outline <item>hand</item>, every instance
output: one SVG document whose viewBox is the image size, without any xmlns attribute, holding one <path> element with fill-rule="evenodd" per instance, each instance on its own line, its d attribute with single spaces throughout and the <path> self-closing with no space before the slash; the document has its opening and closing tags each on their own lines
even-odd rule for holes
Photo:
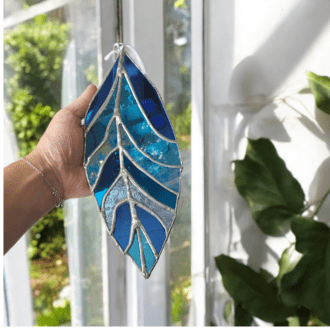
<svg viewBox="0 0 330 330">
<path fill-rule="evenodd" d="M 40 170 L 51 184 L 58 192 L 60 198 L 68 199 L 78 197 L 90 196 L 91 192 L 88 184 L 83 166 L 84 148 L 84 126 L 81 125 L 81 121 L 85 116 L 88 107 L 97 89 L 95 85 L 89 85 L 79 98 L 66 107 L 56 113 L 34 151 L 25 158 L 29 160 Z"/>
</svg>

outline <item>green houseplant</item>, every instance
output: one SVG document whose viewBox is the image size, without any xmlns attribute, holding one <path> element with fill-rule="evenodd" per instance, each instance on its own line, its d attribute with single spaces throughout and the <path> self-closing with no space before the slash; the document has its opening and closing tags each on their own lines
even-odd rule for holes
<svg viewBox="0 0 330 330">
<path fill-rule="evenodd" d="M 279 269 L 278 276 L 274 277 L 263 269 L 258 272 L 228 256 L 222 254 L 214 259 L 221 274 L 224 287 L 233 299 L 235 311 L 235 326 L 247 326 L 253 324 L 253 316 L 276 325 L 304 326 L 309 325 L 330 325 L 330 226 L 314 220 L 324 201 L 330 193 L 330 188 L 317 204 L 314 213 L 308 217 L 303 216 L 304 212 L 312 205 L 306 205 L 304 193 L 299 183 L 289 171 L 270 140 L 263 138 L 256 140 L 249 139 L 244 160 L 235 160 L 235 184 L 239 192 L 248 204 L 252 217 L 261 230 L 267 235 L 276 236 L 282 236 L 291 229 L 297 241 L 284 250 L 279 262 Z M 308 71 L 309 90 L 314 94 L 316 106 L 325 113 L 330 115 L 330 77 L 320 76 Z"/>
</svg>

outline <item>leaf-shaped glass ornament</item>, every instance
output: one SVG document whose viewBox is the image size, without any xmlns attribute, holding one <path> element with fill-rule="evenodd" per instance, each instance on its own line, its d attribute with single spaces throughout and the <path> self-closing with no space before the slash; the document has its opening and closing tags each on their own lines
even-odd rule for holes
<svg viewBox="0 0 330 330">
<path fill-rule="evenodd" d="M 116 44 L 114 50 L 114 65 L 98 90 L 90 104 L 85 117 L 85 145 L 84 166 L 87 179 L 101 215 L 105 222 L 109 232 L 122 252 L 129 255 L 137 265 L 145 278 L 149 277 L 157 262 L 168 238 L 176 216 L 177 206 L 180 190 L 182 163 L 176 138 L 158 92 L 143 72 L 143 64 L 133 48 L 123 44 Z"/>
</svg>

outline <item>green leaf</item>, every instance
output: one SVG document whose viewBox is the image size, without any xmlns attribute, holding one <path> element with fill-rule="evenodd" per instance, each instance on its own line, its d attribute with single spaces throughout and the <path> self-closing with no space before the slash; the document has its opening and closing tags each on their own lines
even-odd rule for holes
<svg viewBox="0 0 330 330">
<path fill-rule="evenodd" d="M 291 244 L 288 248 L 284 250 L 281 257 L 279 261 L 279 273 L 277 277 L 279 281 L 280 280 L 282 279 L 283 275 L 291 271 L 292 271 L 299 261 L 301 259 L 302 255 L 297 252 L 294 244 Z"/>
<path fill-rule="evenodd" d="M 290 326 L 298 326 L 300 325 L 299 320 L 299 318 L 297 317 L 292 317 L 288 318 L 289 327 Z"/>
<path fill-rule="evenodd" d="M 281 236 L 289 230 L 292 217 L 301 212 L 304 206 L 304 193 L 298 181 L 293 177 L 291 173 L 286 167 L 284 162 L 278 155 L 274 146 L 270 140 L 263 138 L 256 140 L 248 139 L 248 144 L 244 160 L 235 160 L 235 183 L 239 192 L 249 205 L 252 216 L 264 233 L 273 236 Z"/>
<path fill-rule="evenodd" d="M 330 238 L 330 228 L 323 223 L 315 221 L 311 219 L 300 217 L 292 220 L 291 228 L 296 237 L 296 250 L 304 255 L 305 259 L 307 257 L 312 260 L 315 260 L 315 258 L 324 258 L 326 249 Z"/>
<path fill-rule="evenodd" d="M 271 283 L 274 279 L 274 276 L 270 273 L 264 269 L 262 268 L 260 268 L 259 272 L 263 277 L 266 281 L 267 283 Z"/>
<path fill-rule="evenodd" d="M 224 255 L 221 255 L 215 258 L 217 266 L 222 276 L 224 287 L 234 300 L 236 304 L 240 304 L 250 315 L 257 317 L 268 322 L 280 322 L 285 321 L 287 317 L 294 315 L 294 309 L 285 307 L 277 298 L 277 294 L 276 287 L 268 283 L 261 274 L 257 273 L 247 266 L 239 263 L 236 260 Z"/>
<path fill-rule="evenodd" d="M 324 224 L 310 219 L 297 219 L 292 222 L 292 230 L 296 237 L 296 249 L 304 255 L 293 270 L 283 275 L 280 288 L 280 295 L 281 299 L 285 305 L 290 306 L 298 305 L 310 309 L 311 313 L 316 316 L 324 323 L 330 324 L 330 287 L 327 279 L 328 277 L 326 268 L 327 260 L 329 256 L 328 248 L 330 239 L 330 228 Z"/>
<path fill-rule="evenodd" d="M 232 310 L 233 302 L 230 298 L 225 304 L 223 311 L 223 316 L 228 325 L 231 325 L 232 314 Z"/>
<path fill-rule="evenodd" d="M 310 318 L 310 314 L 311 314 L 309 309 L 302 306 L 300 306 L 297 310 L 296 312 L 298 316 L 299 321 L 299 325 L 302 326 L 307 326 L 308 322 Z"/>
<path fill-rule="evenodd" d="M 330 78 L 326 76 L 320 76 L 312 72 L 307 72 L 307 76 L 309 84 L 311 90 L 314 95 L 316 105 L 319 109 L 328 114 L 330 114 Z"/>
<path fill-rule="evenodd" d="M 244 309 L 241 304 L 235 304 L 235 326 L 251 326 L 253 319 L 252 317 L 247 310 Z"/>
<path fill-rule="evenodd" d="M 325 268 L 327 283 L 329 289 L 330 287 L 330 240 L 329 240 L 326 251 L 325 256 Z"/>
</svg>

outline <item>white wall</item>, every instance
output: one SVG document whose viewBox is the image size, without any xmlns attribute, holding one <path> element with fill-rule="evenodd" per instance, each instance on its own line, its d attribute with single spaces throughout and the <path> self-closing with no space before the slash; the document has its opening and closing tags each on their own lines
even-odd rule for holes
<svg viewBox="0 0 330 330">
<path fill-rule="evenodd" d="M 305 73 L 310 70 L 318 74 L 330 76 L 329 56 L 330 52 L 330 2 L 326 0 L 235 0 L 205 0 L 204 5 L 204 81 L 206 133 L 204 147 L 207 178 L 205 194 L 206 198 L 206 225 L 209 229 L 210 237 L 205 243 L 208 256 L 205 267 L 209 267 L 209 285 L 205 292 L 207 309 L 218 324 L 225 325 L 222 315 L 227 296 L 221 283 L 219 271 L 215 268 L 214 257 L 223 253 L 242 260 L 255 267 L 261 266 L 276 275 L 278 270 L 277 260 L 283 250 L 293 238 L 292 234 L 284 238 L 275 238 L 264 235 L 251 218 L 247 205 L 236 189 L 230 161 L 244 158 L 247 137 L 253 138 L 266 137 L 273 141 L 280 155 L 285 161 L 288 168 L 301 184 L 308 200 L 317 201 L 330 186 L 330 118 L 315 108 L 313 95 L 296 95 L 300 89 L 308 85 Z M 277 102 L 264 106 L 271 98 L 292 95 L 286 100 L 301 113 L 296 112 L 281 102 Z M 321 221 L 326 221 L 326 216 L 330 211 L 330 200 L 328 199 L 319 215 Z M 194 32 L 192 38 L 193 44 L 199 42 Z M 201 69 L 193 67 L 193 75 Z M 198 5 L 199 1 L 193 0 L 193 4 Z"/>
</svg>

